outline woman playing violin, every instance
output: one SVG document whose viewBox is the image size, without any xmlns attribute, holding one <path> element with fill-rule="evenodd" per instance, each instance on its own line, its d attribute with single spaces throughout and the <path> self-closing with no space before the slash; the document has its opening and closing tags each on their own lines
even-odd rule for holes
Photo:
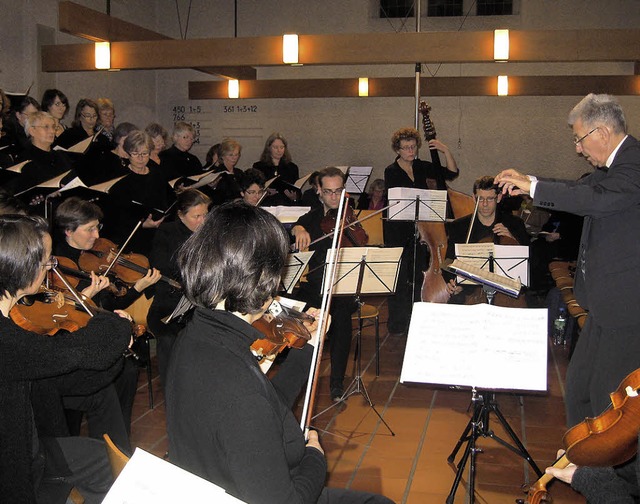
<svg viewBox="0 0 640 504">
<path fill-rule="evenodd" d="M 307 378 L 312 351 L 309 343 L 301 349 L 291 349 L 276 375 L 270 380 L 263 374 L 250 348 L 254 341 L 264 337 L 250 324 L 262 316 L 276 292 L 289 246 L 287 234 L 276 218 L 261 209 L 234 201 L 215 208 L 181 249 L 179 259 L 185 294 L 196 306 L 193 317 L 174 346 L 167 385 L 167 428 L 172 462 L 223 487 L 226 491 L 246 502 L 293 503 L 359 502 L 388 503 L 388 499 L 350 491 L 325 488 L 326 463 L 317 433 L 311 430 L 307 442 L 290 408 Z"/>
<path fill-rule="evenodd" d="M 0 429 L 2 436 L 0 447 L 0 486 L 6 501 L 31 503 L 40 502 L 64 502 L 72 486 L 76 486 L 84 496 L 87 503 L 100 502 L 111 484 L 109 465 L 102 442 L 93 439 L 69 437 L 44 439 L 33 422 L 32 399 L 34 383 L 75 379 L 80 394 L 92 393 L 110 383 L 121 368 L 122 354 L 130 342 L 131 323 L 112 314 L 101 313 L 92 318 L 86 326 L 72 333 L 61 331 L 53 337 L 48 337 L 25 330 L 15 324 L 8 316 L 20 298 L 38 291 L 50 265 L 51 241 L 45 220 L 26 216 L 0 215 L 0 359 Z M 40 485 L 44 474 L 52 485 Z M 54 472 L 67 465 L 71 472 Z"/>
<path fill-rule="evenodd" d="M 54 255 L 69 258 L 77 265 L 83 251 L 91 250 L 99 235 L 103 215 L 101 209 L 95 204 L 72 196 L 59 205 L 55 213 L 55 222 L 58 232 L 54 246 Z M 108 310 L 125 309 L 141 296 L 146 288 L 158 282 L 161 277 L 161 272 L 152 267 L 147 274 L 126 290 L 125 295 L 117 296 L 109 289 L 110 279 L 90 272 L 90 280 L 82 279 L 77 288 L 86 296 L 93 299 L 97 305 Z M 102 403 L 111 402 L 110 410 L 118 406 L 121 410 L 121 417 L 127 437 L 130 430 L 133 402 L 137 388 L 138 366 L 132 359 L 127 359 L 123 370 L 113 385 L 113 391 L 108 388 L 100 392 L 103 396 Z M 67 400 L 65 405 L 70 409 L 75 409 L 73 403 Z M 108 415 L 118 417 L 115 412 L 109 411 Z M 127 444 L 121 441 L 120 445 L 126 448 Z M 119 423 L 117 417 L 113 423 Z M 113 402 L 111 395 L 117 399 Z M 89 421 L 93 416 L 89 415 Z M 116 442 L 120 441 L 116 436 Z M 78 409 L 83 410 L 79 405 Z"/>
<path fill-rule="evenodd" d="M 177 220 L 170 222 L 163 222 L 159 228 L 154 240 L 150 257 L 151 263 L 159 268 L 175 280 L 180 281 L 180 273 L 177 263 L 177 252 L 182 245 L 202 224 L 208 212 L 211 201 L 206 195 L 196 189 L 187 189 L 178 193 L 176 202 Z M 167 373 L 169 358 L 178 333 L 185 326 L 181 321 L 173 320 L 168 324 L 164 324 L 161 320 L 172 313 L 178 304 L 182 296 L 182 292 L 173 288 L 165 282 L 156 283 L 154 298 L 147 317 L 147 322 L 156 339 L 159 372 L 162 386 L 166 385 Z"/>
<path fill-rule="evenodd" d="M 446 156 L 446 168 L 438 161 L 431 163 L 418 158 L 418 151 L 422 144 L 421 136 L 415 128 L 401 128 L 392 134 L 391 147 L 396 156 L 395 161 L 385 169 L 384 180 L 387 190 L 398 187 L 446 190 L 446 181 L 455 179 L 460 174 L 455 160 L 448 146 L 435 139 L 429 141 L 429 147 L 432 151 L 432 156 L 438 156 L 437 150 Z M 384 221 L 385 246 L 404 247 L 396 294 L 388 298 L 389 306 L 388 330 L 393 333 L 402 333 L 407 330 L 411 311 L 411 303 L 412 297 L 411 286 L 412 282 L 416 293 L 415 299 L 420 299 L 419 287 L 422 283 L 421 272 L 427 269 L 427 255 L 425 249 L 418 247 L 415 271 L 415 280 L 411 282 L 414 263 L 413 251 L 414 223 L 399 221 Z"/>
</svg>

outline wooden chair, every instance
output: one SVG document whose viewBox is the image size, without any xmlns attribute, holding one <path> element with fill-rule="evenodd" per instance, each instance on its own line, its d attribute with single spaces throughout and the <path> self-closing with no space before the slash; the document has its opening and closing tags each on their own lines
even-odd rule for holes
<svg viewBox="0 0 640 504">
<path fill-rule="evenodd" d="M 108 456 L 114 480 L 116 479 L 129 461 L 129 457 L 120 450 L 113 442 L 108 434 L 104 434 L 103 437 L 105 444 L 106 451 Z"/>
<path fill-rule="evenodd" d="M 375 333 L 376 369 L 376 376 L 379 376 L 380 372 L 380 355 L 379 351 L 380 349 L 379 326 L 379 310 L 374 306 L 364 303 L 361 309 L 361 318 L 363 322 L 363 330 L 365 320 L 373 321 Z M 358 310 L 352 316 L 352 321 L 358 322 Z M 354 357 L 357 356 L 357 348 Z"/>
</svg>

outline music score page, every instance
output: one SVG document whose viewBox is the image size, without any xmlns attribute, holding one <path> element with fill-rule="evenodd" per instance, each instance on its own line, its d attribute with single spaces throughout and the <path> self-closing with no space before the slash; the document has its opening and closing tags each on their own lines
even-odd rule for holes
<svg viewBox="0 0 640 504">
<path fill-rule="evenodd" d="M 480 388 L 543 391 L 547 391 L 547 309 L 511 308 L 498 307 L 486 304 L 468 305 L 422 303 L 414 303 L 400 381 L 476 387 Z"/>
</svg>

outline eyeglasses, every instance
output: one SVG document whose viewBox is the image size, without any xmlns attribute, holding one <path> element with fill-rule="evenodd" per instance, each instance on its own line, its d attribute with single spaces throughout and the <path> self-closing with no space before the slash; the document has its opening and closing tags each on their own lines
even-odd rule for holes
<svg viewBox="0 0 640 504">
<path fill-rule="evenodd" d="M 100 115 L 104 117 L 109 117 L 111 118 L 115 117 L 115 113 L 112 111 L 102 111 L 101 110 Z"/>
<path fill-rule="evenodd" d="M 325 196 L 331 196 L 329 195 L 335 196 L 339 196 L 342 192 L 344 189 L 344 187 L 342 187 L 334 190 L 326 189 L 322 189 L 322 194 Z"/>
<path fill-rule="evenodd" d="M 51 105 L 58 107 L 62 106 L 66 108 L 66 104 L 62 103 L 64 102 L 56 101 L 58 102 L 55 102 Z"/>
<path fill-rule="evenodd" d="M 487 203 L 487 204 L 496 202 L 497 201 L 497 197 L 478 197 L 477 200 L 482 204 Z"/>
<path fill-rule="evenodd" d="M 98 115 L 94 114 L 87 114 L 81 113 L 83 114 L 80 114 L 83 118 L 88 119 L 97 119 L 98 117 Z"/>
<path fill-rule="evenodd" d="M 54 125 L 34 125 L 31 127 L 37 128 L 41 128 L 47 130 L 56 130 L 56 126 Z"/>
<path fill-rule="evenodd" d="M 92 226 L 83 230 L 87 232 L 87 233 L 91 233 L 98 232 L 103 228 L 103 224 L 101 223 L 98 224 L 94 226 Z"/>
<path fill-rule="evenodd" d="M 417 145 L 415 144 L 410 145 L 404 146 L 399 148 L 399 150 L 406 151 L 412 151 L 417 150 Z"/>
<path fill-rule="evenodd" d="M 143 152 L 133 152 L 129 153 L 130 156 L 140 158 L 147 157 L 151 154 L 150 153 L 149 151 L 145 151 Z"/>
<path fill-rule="evenodd" d="M 265 193 L 267 191 L 263 189 L 260 190 L 248 190 L 244 191 L 244 193 L 250 196 L 259 195 L 261 195 Z"/>
<path fill-rule="evenodd" d="M 579 144 L 590 135 L 596 131 L 599 127 L 599 126 L 594 128 L 587 133 L 581 137 L 577 139 L 576 140 L 575 137 L 573 141 L 576 146 Z"/>
</svg>

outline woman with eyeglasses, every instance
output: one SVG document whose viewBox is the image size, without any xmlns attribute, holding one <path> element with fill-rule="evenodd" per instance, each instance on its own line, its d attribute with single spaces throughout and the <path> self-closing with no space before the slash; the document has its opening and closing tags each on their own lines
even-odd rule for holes
<svg viewBox="0 0 640 504">
<path fill-rule="evenodd" d="M 29 145 L 29 141 L 25 126 L 27 118 L 32 114 L 40 110 L 40 104 L 30 96 L 26 96 L 21 99 L 12 103 L 11 104 L 10 112 L 3 123 L 3 128 L 4 136 L 3 143 L 10 146 L 4 150 L 8 150 L 14 160 L 21 157 L 23 152 Z"/>
<path fill-rule="evenodd" d="M 422 144 L 421 136 L 415 128 L 406 127 L 400 129 L 392 134 L 391 147 L 396 156 L 395 161 L 384 170 L 384 182 L 387 190 L 398 187 L 446 190 L 446 181 L 455 179 L 459 173 L 456 162 L 447 146 L 438 140 L 434 139 L 429 141 L 433 162 L 425 161 L 418 158 L 418 151 Z M 408 328 L 412 302 L 411 284 L 413 284 L 416 300 L 420 300 L 420 289 L 422 282 L 422 271 L 427 270 L 427 252 L 424 246 L 418 246 L 415 261 L 415 279 L 414 275 L 414 223 L 406 221 L 394 221 L 384 220 L 384 238 L 386 246 L 404 248 L 397 286 L 396 295 L 388 297 L 389 307 L 388 329 L 390 333 L 404 333 Z M 442 152 L 446 159 L 446 167 L 439 163 L 438 152 Z"/>
<path fill-rule="evenodd" d="M 129 173 L 122 179 L 113 185 L 109 191 L 110 199 L 112 207 L 107 214 L 107 229 L 105 234 L 118 245 L 123 245 L 139 221 L 143 222 L 127 246 L 127 251 L 135 252 L 148 255 L 156 230 L 165 218 L 164 212 L 168 210 L 175 199 L 175 195 L 164 176 L 157 167 L 153 167 L 150 163 L 150 152 L 153 147 L 153 143 L 150 137 L 142 131 L 137 130 L 129 133 L 123 143 L 123 147 L 129 158 Z"/>
<path fill-rule="evenodd" d="M 243 173 L 241 185 L 241 197 L 244 202 L 252 206 L 258 206 L 262 197 L 265 192 L 265 179 L 263 175 L 260 171 L 253 169 L 248 169 Z M 268 198 L 264 198 L 262 206 L 269 206 L 268 204 L 264 204 L 264 200 Z"/>
<path fill-rule="evenodd" d="M 62 120 L 66 115 L 69 109 L 69 100 L 63 92 L 57 89 L 47 89 L 43 94 L 41 102 L 42 110 L 49 113 L 53 117 L 56 122 L 55 137 L 59 137 L 68 127 L 62 123 Z"/>
<path fill-rule="evenodd" d="M 86 98 L 81 98 L 77 104 L 72 127 L 64 131 L 58 138 L 57 145 L 67 149 L 75 145 L 85 139 L 94 135 L 96 131 L 96 126 L 99 116 L 99 109 L 97 104 L 94 100 Z M 110 150 L 110 143 L 106 138 L 98 136 L 94 143 L 102 150 Z"/>
<path fill-rule="evenodd" d="M 7 190 L 17 193 L 33 187 L 40 183 L 51 179 L 72 169 L 72 164 L 68 156 L 63 152 L 51 149 L 55 139 L 55 120 L 48 112 L 37 111 L 27 117 L 25 121 L 25 130 L 30 141 L 28 146 L 17 161 L 29 161 L 22 169 L 20 175 L 11 180 L 4 186 Z M 73 171 L 67 178 L 73 178 Z"/>
</svg>

